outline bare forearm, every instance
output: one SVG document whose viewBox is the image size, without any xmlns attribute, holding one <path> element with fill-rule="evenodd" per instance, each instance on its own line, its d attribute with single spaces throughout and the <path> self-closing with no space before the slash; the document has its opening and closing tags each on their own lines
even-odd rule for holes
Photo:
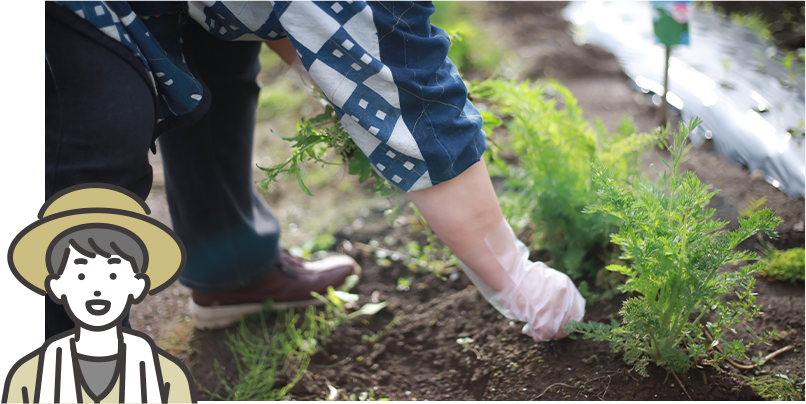
<svg viewBox="0 0 806 404">
<path fill-rule="evenodd" d="M 430 226 L 445 244 L 456 254 L 464 253 L 481 240 L 501 223 L 503 216 L 484 161 L 480 160 L 460 175 L 450 180 L 425 189 L 408 193 L 409 198 L 413 201 Z"/>
<path fill-rule="evenodd" d="M 410 198 L 418 208 L 434 231 L 453 252 L 462 267 L 488 302 L 507 317 L 527 322 L 524 331 L 540 342 L 566 336 L 561 327 L 571 320 L 580 320 L 584 317 L 585 302 L 573 283 L 567 276 L 539 262 L 530 262 L 528 248 L 517 239 L 515 233 L 504 219 L 483 159 L 453 179 L 426 189 L 409 193 Z"/>
<path fill-rule="evenodd" d="M 494 256 L 477 247 L 484 242 L 485 237 L 496 229 L 502 222 L 503 216 L 484 161 L 480 160 L 460 175 L 450 180 L 419 191 L 410 192 L 408 196 L 415 204 L 432 229 L 457 257 L 463 258 L 473 257 L 474 265 L 488 268 L 499 266 Z M 500 272 L 478 271 L 478 276 L 495 290 L 501 290 L 506 286 Z"/>
</svg>

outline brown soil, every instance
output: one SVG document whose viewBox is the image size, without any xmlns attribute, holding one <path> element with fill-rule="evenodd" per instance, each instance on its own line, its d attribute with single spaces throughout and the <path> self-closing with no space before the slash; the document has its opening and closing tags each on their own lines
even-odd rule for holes
<svg viewBox="0 0 806 404">
<path fill-rule="evenodd" d="M 660 368 L 651 367 L 650 377 L 645 378 L 630 370 L 619 356 L 610 353 L 607 343 L 587 340 L 567 340 L 539 343 L 520 333 L 521 324 L 505 319 L 490 306 L 463 275 L 442 280 L 431 274 L 416 275 L 408 292 L 396 291 L 397 277 L 412 275 L 409 270 L 398 264 L 387 267 L 378 266 L 373 255 L 354 248 L 352 254 L 362 266 L 364 277 L 354 291 L 363 297 L 359 303 L 366 303 L 374 293 L 380 301 L 388 301 L 388 307 L 372 317 L 357 319 L 339 330 L 313 359 L 306 376 L 291 392 L 299 400 L 316 400 L 328 396 L 328 384 L 348 393 L 374 391 L 375 397 L 396 400 L 598 400 L 681 400 L 687 398 L 679 383 Z M 763 305 L 765 315 L 752 325 L 756 333 L 771 329 L 795 332 L 770 346 L 759 349 L 765 355 L 788 344 L 798 345 L 797 351 L 782 355 L 763 367 L 765 371 L 803 376 L 803 285 L 790 285 L 759 280 L 757 303 Z M 680 376 L 687 391 L 695 400 L 761 399 L 735 376 L 737 369 L 705 367 Z M 237 376 L 232 356 L 223 341 L 225 333 L 220 331 L 201 336 L 200 361 L 194 370 L 199 382 L 210 390 L 220 381 L 212 371 L 213 358 L 222 364 L 232 384 Z M 381 212 L 377 210 L 366 221 L 379 224 L 352 236 L 338 235 L 340 239 L 367 244 L 370 239 L 391 236 L 403 243 L 415 236 L 404 228 L 388 228 Z M 588 304 L 586 320 L 608 322 L 615 316 L 623 297 Z M 474 340 L 466 348 L 457 342 L 460 337 Z M 387 331 L 382 331 L 394 319 L 395 325 Z M 755 357 L 757 349 L 751 349 L 747 355 Z M 738 329 L 740 338 L 747 333 Z"/>
<path fill-rule="evenodd" d="M 414 274 L 396 261 L 387 267 L 379 266 L 372 255 L 354 247 L 349 251 L 363 267 L 363 278 L 354 290 L 365 304 L 372 297 L 389 305 L 375 316 L 358 318 L 336 331 L 329 342 L 315 355 L 307 372 L 291 393 L 300 400 L 323 400 L 328 394 L 328 384 L 348 394 L 374 391 L 374 397 L 396 400 L 682 400 L 687 398 L 678 380 L 653 366 L 647 379 L 630 370 L 619 356 L 611 353 L 606 342 L 568 339 L 538 344 L 520 332 L 521 324 L 504 319 L 480 295 L 461 272 L 442 280 L 432 274 Z M 657 125 L 656 109 L 632 89 L 612 55 L 596 47 L 575 45 L 559 12 L 566 3 L 485 3 L 485 29 L 505 47 L 518 55 L 524 66 L 522 79 L 556 78 L 572 90 L 589 121 L 598 116 L 611 131 L 625 113 L 632 116 L 639 131 L 648 131 Z M 782 237 L 774 243 L 780 248 L 803 246 L 804 200 L 792 199 L 747 171 L 715 156 L 707 145 L 693 150 L 684 168 L 696 170 L 702 181 L 722 190 L 711 202 L 719 218 L 730 221 L 729 229 L 736 226 L 738 213 L 750 198 L 768 197 L 767 205 L 785 220 L 778 230 Z M 162 295 L 164 300 L 133 313 L 133 325 L 150 333 L 155 339 L 180 346 L 175 350 L 191 367 L 195 379 L 204 390 L 215 390 L 220 380 L 213 363 L 218 363 L 228 384 L 237 383 L 236 361 L 226 344 L 227 331 L 185 332 L 186 341 L 176 343 L 176 336 L 166 336 L 168 330 L 182 330 L 188 289 L 176 284 Z M 789 344 L 797 347 L 762 366 L 762 371 L 804 377 L 804 283 L 792 285 L 758 279 L 757 303 L 763 305 L 764 315 L 750 324 L 757 334 L 766 330 L 793 331 L 770 346 L 752 347 L 747 356 L 766 354 Z M 383 246 L 392 250 L 409 240 L 422 238 L 405 226 L 390 226 L 378 201 L 342 214 L 336 226 L 337 250 L 345 253 L 343 241 L 367 243 L 372 239 L 395 241 Z M 679 377 L 688 393 L 695 400 L 761 399 L 735 375 L 753 373 L 729 367 L 695 369 Z M 587 304 L 586 320 L 607 321 L 616 317 L 623 296 Z M 291 212 L 296 204 L 312 212 L 321 207 L 288 190 L 271 198 L 273 208 Z M 166 209 L 153 209 L 165 202 L 158 186 L 147 201 L 161 221 L 169 221 Z M 410 291 L 395 290 L 398 277 L 413 276 Z M 644 169 L 659 161 L 652 151 L 643 158 Z M 365 186 L 353 186 L 353 197 L 370 196 Z M 288 214 L 280 219 L 300 223 L 300 232 L 305 227 L 301 217 Z M 460 337 L 474 340 L 466 347 L 456 342 Z M 753 249 L 758 241 L 751 239 L 742 247 Z M 199 400 L 212 399 L 200 389 Z M 747 332 L 739 327 L 737 337 L 746 337 Z M 394 320 L 394 326 L 384 333 L 383 329 Z M 307 227 L 309 234 L 323 228 Z"/>
</svg>

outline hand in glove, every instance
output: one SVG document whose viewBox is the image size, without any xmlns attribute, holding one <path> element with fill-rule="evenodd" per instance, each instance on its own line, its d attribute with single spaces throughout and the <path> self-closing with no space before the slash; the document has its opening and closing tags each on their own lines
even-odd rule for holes
<svg viewBox="0 0 806 404">
<path fill-rule="evenodd" d="M 584 314 L 585 301 L 567 276 L 539 262 L 535 263 L 529 261 L 527 247 L 516 238 L 514 233 L 502 215 L 485 163 L 481 160 L 453 179 L 422 190 L 412 192 L 408 194 L 435 233 L 454 252 L 464 270 L 486 299 L 506 317 L 526 322 L 525 332 L 540 342 L 567 336 L 561 329 L 571 320 L 581 320 Z"/>
<path fill-rule="evenodd" d="M 569 277 L 539 262 L 531 262 L 528 258 L 529 253 L 527 248 L 517 237 L 504 219 L 499 226 L 474 247 L 465 252 L 456 255 L 461 267 L 487 300 L 500 312 L 508 318 L 526 322 L 522 332 L 531 336 L 537 341 L 545 341 L 562 338 L 568 335 L 561 329 L 571 320 L 580 321 L 584 315 L 585 301 Z"/>
</svg>

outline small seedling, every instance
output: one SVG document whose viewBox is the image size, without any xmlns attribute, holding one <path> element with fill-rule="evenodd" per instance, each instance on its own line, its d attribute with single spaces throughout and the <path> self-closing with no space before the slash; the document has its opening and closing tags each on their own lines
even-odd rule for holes
<svg viewBox="0 0 806 404">
<path fill-rule="evenodd" d="M 806 265 L 805 252 L 803 248 L 794 248 L 787 250 L 778 250 L 768 244 L 760 250 L 765 256 L 760 274 L 768 278 L 780 281 L 793 283 L 806 280 Z"/>
<path fill-rule="evenodd" d="M 385 267 L 390 266 L 393 261 L 399 261 L 415 274 L 432 273 L 442 280 L 446 280 L 448 276 L 458 271 L 459 267 L 458 263 L 448 247 L 444 245 L 438 237 L 431 229 L 425 219 L 413 203 L 409 202 L 408 207 L 413 211 L 413 215 L 405 215 L 397 216 L 396 220 L 401 220 L 408 225 L 410 233 L 414 235 L 425 234 L 425 241 L 411 240 L 404 245 L 399 247 L 396 251 L 382 247 L 380 242 L 374 238 L 369 244 L 357 243 L 359 247 L 371 252 L 376 256 L 376 264 Z M 403 277 L 398 280 L 397 287 L 399 291 L 405 291 L 411 288 L 412 277 Z M 388 216 L 393 216 L 399 213 L 399 209 L 389 209 L 384 213 Z M 384 241 L 385 244 L 394 244 L 387 241 L 397 242 L 397 239 L 387 237 Z"/>
<path fill-rule="evenodd" d="M 776 375 L 766 375 L 755 377 L 743 377 L 748 385 L 762 397 L 767 400 L 776 401 L 803 401 L 801 391 L 803 384 L 798 382 L 798 378 L 793 378 L 778 372 Z"/>
<path fill-rule="evenodd" d="M 399 320 L 399 317 L 395 317 L 381 330 L 375 333 L 369 334 L 362 334 L 362 341 L 370 344 L 374 344 L 381 339 L 381 337 L 393 327 L 394 327 Z"/>
<path fill-rule="evenodd" d="M 310 362 L 310 357 L 318 346 L 318 337 L 326 339 L 332 331 L 325 323 L 320 321 L 312 307 L 305 312 L 301 327 L 297 327 L 301 316 L 290 311 L 285 314 L 284 319 L 271 327 L 267 325 L 265 317 L 260 316 L 260 327 L 257 333 L 251 330 L 244 319 L 235 333 L 229 333 L 227 343 L 236 358 L 238 373 L 238 382 L 231 387 L 223 373 L 223 369 L 216 361 L 214 368 L 220 380 L 219 385 L 211 392 L 206 392 L 215 399 L 244 401 L 253 400 L 275 400 L 286 399 L 289 392 L 302 377 Z M 222 386 L 226 395 L 222 395 L 217 392 Z"/>
<path fill-rule="evenodd" d="M 301 316 L 293 311 L 288 311 L 280 318 L 285 319 L 271 326 L 267 325 L 265 315 L 256 315 L 249 318 L 259 317 L 261 327 L 256 334 L 245 318 L 236 332 L 228 334 L 228 345 L 236 358 L 239 377 L 235 386 L 230 387 L 219 365 L 214 366 L 221 381 L 215 390 L 208 392 L 212 398 L 243 401 L 269 401 L 287 399 L 289 392 L 303 376 L 310 362 L 311 358 L 330 337 L 336 328 L 359 316 L 367 316 L 375 314 L 386 306 L 386 302 L 365 304 L 353 312 L 347 311 L 358 302 L 358 296 L 345 291 L 338 291 L 329 286 L 326 297 L 312 291 L 311 295 L 325 303 L 325 311 L 319 311 L 312 307 L 308 307 Z M 345 282 L 345 288 L 349 290 L 357 281 L 357 276 L 351 275 Z M 226 392 L 225 396 L 217 392 L 222 386 Z"/>
<path fill-rule="evenodd" d="M 481 352 L 473 347 L 472 344 L 475 341 L 471 338 L 468 337 L 464 338 L 459 338 L 455 341 L 464 348 L 463 349 L 462 352 L 474 352 L 476 359 L 482 359 L 483 351 Z"/>
<path fill-rule="evenodd" d="M 410 278 L 399 277 L 397 281 L 397 285 L 396 290 L 405 292 L 406 291 L 410 290 L 411 286 L 411 283 L 412 279 Z"/>
<path fill-rule="evenodd" d="M 307 240 L 299 246 L 293 246 L 289 248 L 289 253 L 297 258 L 308 259 L 315 256 L 316 254 L 331 250 L 336 241 L 335 236 L 329 232 L 325 232 Z"/>
<path fill-rule="evenodd" d="M 747 208 L 739 211 L 740 218 L 747 218 L 751 216 L 755 213 L 761 210 L 767 201 L 767 196 L 763 196 L 758 199 L 754 199 L 750 198 L 747 202 Z"/>
</svg>

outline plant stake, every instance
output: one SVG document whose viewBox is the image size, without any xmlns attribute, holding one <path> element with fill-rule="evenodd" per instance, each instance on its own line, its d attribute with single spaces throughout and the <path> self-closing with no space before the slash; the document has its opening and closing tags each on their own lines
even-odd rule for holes
<svg viewBox="0 0 806 404">
<path fill-rule="evenodd" d="M 653 24 L 656 43 L 664 44 L 665 50 L 664 81 L 661 108 L 661 125 L 665 125 L 667 120 L 668 102 L 667 98 L 668 94 L 668 74 L 670 63 L 671 51 L 673 45 L 689 45 L 688 23 L 691 17 L 692 5 L 690 1 L 658 1 L 653 3 Z"/>
</svg>

